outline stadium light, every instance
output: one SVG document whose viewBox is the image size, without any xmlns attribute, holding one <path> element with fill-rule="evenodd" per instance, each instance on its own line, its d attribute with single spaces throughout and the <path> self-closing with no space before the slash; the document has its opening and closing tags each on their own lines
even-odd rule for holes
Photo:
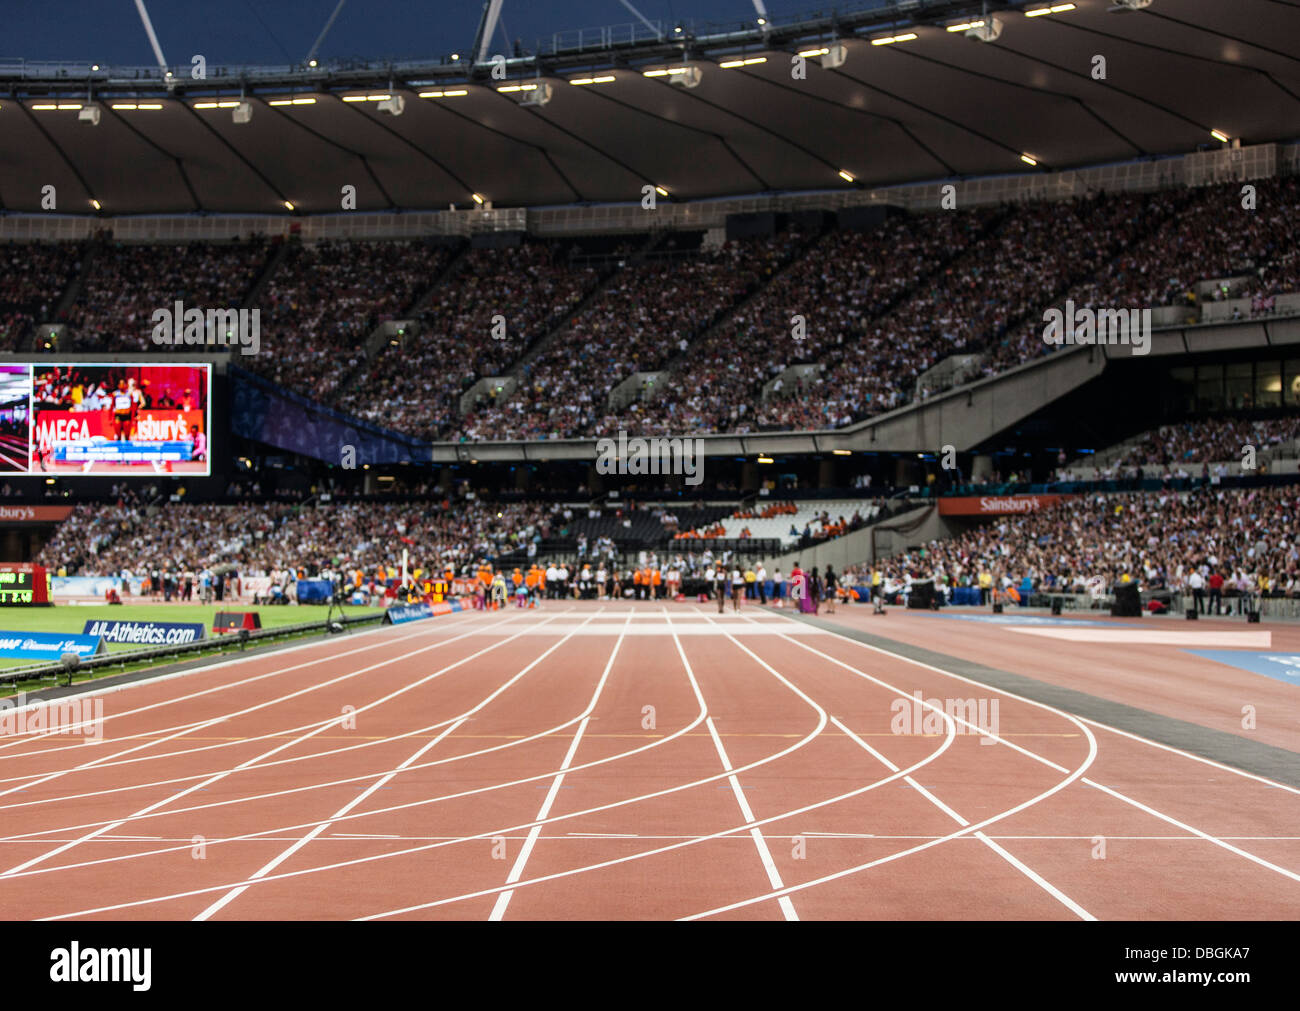
<svg viewBox="0 0 1300 1011">
<path fill-rule="evenodd" d="M 1213 138 L 1223 143 L 1226 143 L 1231 139 L 1221 131 L 1217 129 L 1213 129 L 1209 132 Z"/>
<path fill-rule="evenodd" d="M 670 84 L 691 88 L 697 87 L 702 78 L 702 72 L 699 67 L 691 65 L 656 69 L 643 72 L 643 76 L 653 78 L 667 78 Z"/>
<path fill-rule="evenodd" d="M 839 170 L 838 175 L 847 182 L 852 183 L 856 181 L 855 177 L 850 173 L 845 170 Z"/>
<path fill-rule="evenodd" d="M 485 201 L 481 195 L 477 193 L 470 194 L 474 202 L 479 205 L 483 205 Z"/>
<path fill-rule="evenodd" d="M 655 185 L 655 189 L 658 194 L 665 197 L 669 196 L 669 191 L 662 186 L 658 185 Z"/>
<path fill-rule="evenodd" d="M 1036 167 L 1038 164 L 1037 160 L 1028 154 L 1021 154 L 1020 160 L 1032 167 Z"/>
<path fill-rule="evenodd" d="M 719 67 L 723 69 L 729 69 L 758 64 L 767 63 L 767 57 L 755 57 L 757 58 L 740 59 L 732 60 L 720 63 Z"/>
<path fill-rule="evenodd" d="M 902 42 L 914 40 L 918 37 L 916 33 L 906 33 L 898 35 L 878 37 L 871 40 L 872 46 L 878 46 L 894 44 Z"/>
<path fill-rule="evenodd" d="M 91 198 L 90 202 L 91 206 L 97 211 L 102 209 L 101 203 L 96 199 Z"/>
<path fill-rule="evenodd" d="M 1025 17 L 1035 17 L 1047 15 L 1064 13 L 1076 9 L 1076 5 L 1072 3 L 1064 3 L 1024 11 Z M 1134 3 L 1144 6 L 1149 4 L 1151 0 L 1133 0 Z M 1118 4 L 1122 7 L 1129 0 L 1117 0 Z M 1111 10 L 1117 10 L 1113 6 Z"/>
<path fill-rule="evenodd" d="M 766 456 L 760 456 L 756 459 L 759 464 L 770 464 L 774 463 L 774 459 L 770 457 Z"/>
<path fill-rule="evenodd" d="M 437 90 L 417 93 L 419 97 L 425 98 L 461 97 L 468 94 L 468 90 Z"/>
<path fill-rule="evenodd" d="M 834 449 L 832 451 L 833 455 L 842 456 L 851 456 L 851 450 L 845 449 Z"/>
<path fill-rule="evenodd" d="M 614 82 L 617 78 L 613 75 L 606 75 L 606 76 L 582 78 L 575 78 L 568 80 L 571 85 L 581 86 L 610 83 Z"/>
<path fill-rule="evenodd" d="M 295 206 L 290 200 L 286 200 L 282 202 L 285 208 L 285 209 L 291 212 L 295 210 Z"/>
</svg>

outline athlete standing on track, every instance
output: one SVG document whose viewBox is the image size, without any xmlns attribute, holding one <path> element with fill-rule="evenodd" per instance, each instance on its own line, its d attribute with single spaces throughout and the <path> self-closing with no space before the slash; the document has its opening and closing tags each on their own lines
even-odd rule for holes
<svg viewBox="0 0 1300 1011">
<path fill-rule="evenodd" d="M 118 386 L 110 398 L 110 403 L 113 414 L 113 421 L 115 441 L 124 441 L 130 438 L 133 427 L 134 401 L 125 379 L 119 381 Z"/>
</svg>

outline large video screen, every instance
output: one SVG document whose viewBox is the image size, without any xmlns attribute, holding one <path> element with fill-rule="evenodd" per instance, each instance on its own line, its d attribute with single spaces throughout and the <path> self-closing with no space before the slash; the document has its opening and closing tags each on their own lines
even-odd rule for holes
<svg viewBox="0 0 1300 1011">
<path fill-rule="evenodd" d="M 30 365 L 0 367 L 0 471 L 47 475 L 71 474 L 113 476 L 159 474 L 209 475 L 211 365 L 37 363 Z"/>
</svg>

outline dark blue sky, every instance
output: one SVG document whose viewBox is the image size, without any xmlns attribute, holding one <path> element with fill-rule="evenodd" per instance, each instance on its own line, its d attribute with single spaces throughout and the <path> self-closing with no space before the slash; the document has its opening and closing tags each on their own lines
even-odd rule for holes
<svg viewBox="0 0 1300 1011">
<path fill-rule="evenodd" d="M 167 62 L 185 64 L 196 52 L 212 63 L 281 63 L 303 59 L 332 11 L 337 0 L 145 0 Z M 0 46 L 0 59 L 69 60 L 132 65 L 152 65 L 155 61 L 133 0 L 26 0 L 20 11 L 7 11 Z M 323 57 L 435 57 L 471 46 L 482 8 L 481 0 L 348 0 L 321 49 Z M 618 0 L 505 0 L 501 19 L 511 39 L 521 38 L 529 49 L 536 38 L 556 32 L 630 22 L 635 18 Z M 752 0 L 630 0 L 650 20 L 740 21 L 756 17 Z M 767 10 L 777 16 L 830 8 L 826 0 L 764 0 Z M 839 5 L 847 9 L 874 6 L 873 0 Z M 502 49 L 502 35 L 498 29 L 493 50 Z"/>
</svg>

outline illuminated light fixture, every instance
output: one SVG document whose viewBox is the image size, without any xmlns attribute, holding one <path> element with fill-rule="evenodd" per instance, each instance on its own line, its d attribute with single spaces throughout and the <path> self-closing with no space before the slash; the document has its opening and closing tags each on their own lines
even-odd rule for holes
<svg viewBox="0 0 1300 1011">
<path fill-rule="evenodd" d="M 1034 17 L 1067 12 L 1075 9 L 1076 5 L 1072 3 L 1065 3 L 1024 11 L 1025 17 Z M 1133 9 L 1125 0 L 1117 0 L 1117 6 L 1122 8 Z M 1135 0 L 1138 6 L 1149 6 L 1150 0 Z"/>
<path fill-rule="evenodd" d="M 541 86 L 541 82 L 533 82 L 529 83 L 503 86 L 497 89 L 501 93 L 529 91 L 533 90 Z"/>
<path fill-rule="evenodd" d="M 1027 154 L 1022 154 L 1019 159 L 1032 167 L 1038 164 L 1037 160 Z"/>
<path fill-rule="evenodd" d="M 873 46 L 887 45 L 902 42 L 914 40 L 918 37 L 916 33 L 905 33 L 899 35 L 874 38 L 870 41 Z"/>
<path fill-rule="evenodd" d="M 100 66 L 97 63 L 91 66 L 91 72 L 97 72 L 100 70 Z"/>
<path fill-rule="evenodd" d="M 239 106 L 241 102 L 235 101 L 226 101 L 214 102 L 201 102 L 193 104 L 195 109 L 235 108 Z M 137 108 L 133 105 L 126 106 L 114 105 L 113 108 Z"/>
<path fill-rule="evenodd" d="M 676 67 L 664 68 L 643 72 L 643 76 L 655 78 L 666 77 L 670 84 L 691 88 L 697 87 L 702 78 L 702 72 L 698 66 L 680 66 Z"/>
<path fill-rule="evenodd" d="M 35 104 L 30 107 L 36 111 L 48 111 L 57 109 L 57 105 L 53 104 Z"/>
<path fill-rule="evenodd" d="M 447 91 L 439 90 L 437 91 L 420 92 L 418 97 L 425 98 L 457 97 L 469 94 L 467 90 L 449 90 Z"/>
<path fill-rule="evenodd" d="M 832 451 L 833 455 L 842 456 L 847 456 L 851 455 L 851 451 L 847 449 L 835 449 Z"/>
<path fill-rule="evenodd" d="M 384 94 L 364 95 L 344 96 L 342 100 L 345 102 L 363 102 L 368 101 L 377 102 L 388 101 L 392 96 L 386 93 Z"/>
<path fill-rule="evenodd" d="M 101 204 L 97 199 L 92 198 L 90 201 L 91 206 L 97 211 L 102 209 Z"/>
<path fill-rule="evenodd" d="M 1210 132 L 1212 137 L 1220 142 L 1227 143 L 1230 138 L 1221 131 L 1213 128 Z"/>
<path fill-rule="evenodd" d="M 984 20 L 976 20 L 947 26 L 946 31 L 951 33 L 968 30 L 972 28 L 982 27 L 984 24 Z"/>
<path fill-rule="evenodd" d="M 283 204 L 286 210 L 291 211 L 291 212 L 295 210 L 294 204 L 288 200 L 284 200 Z"/>
<path fill-rule="evenodd" d="M 770 464 L 774 463 L 774 459 L 770 457 L 766 456 L 760 456 L 756 459 L 759 464 Z"/>
<path fill-rule="evenodd" d="M 727 69 L 757 64 L 761 64 L 767 62 L 766 57 L 755 57 L 757 58 L 740 59 L 723 62 L 718 65 L 722 68 Z"/>
<path fill-rule="evenodd" d="M 460 59 L 460 54 L 456 53 L 451 54 L 451 59 L 458 62 Z"/>
<path fill-rule="evenodd" d="M 764 17 L 759 17 L 757 20 L 757 24 L 760 26 L 765 26 L 767 23 L 767 19 Z"/>
<path fill-rule="evenodd" d="M 665 197 L 669 196 L 669 192 L 663 187 L 655 184 L 655 191 L 660 195 Z"/>
<path fill-rule="evenodd" d="M 607 76 L 584 78 L 577 78 L 568 80 L 570 84 L 580 86 L 586 85 L 610 83 L 617 79 L 614 75 L 607 75 Z"/>
<path fill-rule="evenodd" d="M 317 59 L 312 59 L 307 62 L 309 67 L 313 68 L 317 67 L 318 63 Z"/>
<path fill-rule="evenodd" d="M 83 106 L 79 103 L 61 103 L 56 107 L 60 110 L 73 111 L 80 110 Z"/>
<path fill-rule="evenodd" d="M 838 175 L 847 182 L 851 183 L 856 181 L 854 176 L 845 170 L 839 170 Z"/>
<path fill-rule="evenodd" d="M 796 54 L 802 58 L 811 58 L 826 55 L 830 52 L 829 47 L 821 47 L 823 48 L 801 51 Z"/>
<path fill-rule="evenodd" d="M 472 198 L 475 203 L 481 205 L 484 203 L 484 199 L 481 195 L 477 193 L 472 193 Z"/>
<path fill-rule="evenodd" d="M 304 98 L 282 99 L 269 101 L 268 105 L 273 106 L 306 105 L 315 104 L 316 98 Z"/>
</svg>

